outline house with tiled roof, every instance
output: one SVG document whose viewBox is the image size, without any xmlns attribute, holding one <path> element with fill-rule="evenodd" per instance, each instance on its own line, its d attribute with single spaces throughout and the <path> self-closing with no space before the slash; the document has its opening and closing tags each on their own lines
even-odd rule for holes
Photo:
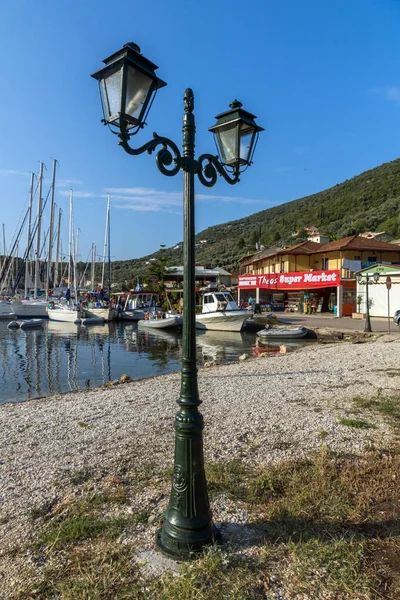
<svg viewBox="0 0 400 600">
<path fill-rule="evenodd" d="M 360 236 L 352 236 L 325 243 L 306 241 L 287 248 L 271 248 L 241 259 L 241 274 L 239 278 L 239 299 L 245 300 L 246 293 L 255 294 L 261 304 L 265 303 L 275 309 L 307 305 L 313 294 L 317 296 L 321 312 L 325 310 L 336 311 L 338 315 L 349 314 L 356 311 L 356 287 L 355 272 L 373 264 L 400 264 L 400 248 L 393 244 Z"/>
</svg>

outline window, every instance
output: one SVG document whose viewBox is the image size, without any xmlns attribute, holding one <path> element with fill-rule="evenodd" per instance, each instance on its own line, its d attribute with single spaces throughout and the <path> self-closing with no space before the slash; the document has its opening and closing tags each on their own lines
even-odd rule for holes
<svg viewBox="0 0 400 600">
<path fill-rule="evenodd" d="M 323 258 L 322 261 L 322 270 L 328 270 L 328 266 L 329 260 L 328 258 Z"/>
<path fill-rule="evenodd" d="M 355 255 L 354 258 L 354 260 L 361 260 L 361 256 L 359 255 Z"/>
<path fill-rule="evenodd" d="M 377 262 L 377 257 L 375 256 L 371 256 L 369 257 L 368 257 L 367 261 L 370 262 Z"/>
</svg>

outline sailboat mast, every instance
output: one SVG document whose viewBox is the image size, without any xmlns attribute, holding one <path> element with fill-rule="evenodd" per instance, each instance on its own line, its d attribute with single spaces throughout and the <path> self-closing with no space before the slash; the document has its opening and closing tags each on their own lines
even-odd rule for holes
<svg viewBox="0 0 400 600">
<path fill-rule="evenodd" d="M 71 286 L 71 270 L 72 250 L 72 243 L 73 229 L 72 222 L 73 200 L 73 193 L 71 188 L 70 190 L 70 208 L 69 229 L 69 251 L 68 272 L 68 288 L 72 287 Z"/>
<path fill-rule="evenodd" d="M 37 291 L 40 286 L 40 261 L 41 239 L 41 230 L 42 208 L 42 194 L 43 172 L 44 163 L 40 161 L 40 166 L 38 186 L 38 200 L 37 223 L 36 234 L 37 238 L 36 251 L 35 276 L 35 282 L 34 297 L 37 298 Z"/>
<path fill-rule="evenodd" d="M 79 246 L 79 238 L 80 230 L 81 229 L 77 228 L 76 237 L 76 242 L 74 245 L 74 279 L 75 297 L 77 302 L 77 295 L 78 291 L 77 289 L 78 285 L 77 274 L 77 262 Z"/>
<path fill-rule="evenodd" d="M 94 285 L 95 273 L 95 263 L 96 251 L 96 247 L 94 243 L 92 243 L 92 256 L 91 275 L 91 288 L 93 292 L 95 289 Z"/>
<path fill-rule="evenodd" d="M 108 196 L 108 302 L 111 303 L 111 267 L 110 248 L 110 196 Z"/>
<path fill-rule="evenodd" d="M 50 224 L 48 246 L 48 258 L 46 276 L 46 299 L 48 296 L 49 288 L 51 272 L 52 264 L 52 251 L 53 239 L 54 219 L 54 215 L 55 205 L 54 201 L 55 191 L 55 186 L 56 172 L 57 160 L 53 158 L 52 188 L 51 195 Z"/>
<path fill-rule="evenodd" d="M 59 283 L 59 268 L 60 246 L 60 236 L 61 220 L 62 210 L 63 209 L 59 208 L 58 219 L 57 232 L 56 253 L 55 263 L 54 280 L 54 285 L 55 287 L 60 284 Z"/>
<path fill-rule="evenodd" d="M 30 279 L 30 268 L 29 261 L 30 257 L 31 237 L 31 222 L 32 216 L 33 194 L 34 178 L 35 176 L 33 172 L 31 174 L 31 179 L 29 201 L 29 209 L 28 224 L 27 247 L 27 253 L 25 267 L 25 287 L 24 294 L 26 298 L 28 294 L 28 279 Z"/>
<path fill-rule="evenodd" d="M 110 198 L 110 194 L 108 194 L 107 197 L 107 210 L 106 217 L 105 234 L 104 241 L 103 260 L 102 275 L 101 284 L 101 288 L 104 289 L 105 266 L 106 260 L 107 247 L 108 235 L 108 222 L 109 218 Z"/>
</svg>

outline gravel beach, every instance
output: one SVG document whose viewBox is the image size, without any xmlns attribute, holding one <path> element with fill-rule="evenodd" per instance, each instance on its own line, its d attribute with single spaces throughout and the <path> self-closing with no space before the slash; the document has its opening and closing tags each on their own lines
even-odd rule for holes
<svg viewBox="0 0 400 600">
<path fill-rule="evenodd" d="M 206 460 L 219 461 L 240 459 L 250 464 L 263 464 L 304 456 L 324 445 L 336 452 L 359 453 L 370 447 L 385 447 L 391 444 L 391 430 L 381 415 L 371 414 L 369 419 L 375 427 L 370 429 L 355 429 L 339 423 L 354 410 L 353 399 L 358 396 L 371 397 L 383 390 L 385 394 L 396 395 L 398 387 L 400 340 L 382 336 L 373 342 L 317 345 L 298 351 L 201 369 L 199 373 L 199 388 L 205 422 L 204 443 Z M 163 467 L 171 465 L 173 457 L 173 422 L 180 385 L 180 373 L 155 378 L 30 401 L 0 405 L 0 580 L 6 580 L 11 561 L 4 559 L 6 552 L 26 535 L 28 518 L 32 510 L 57 501 L 73 490 L 74 474 L 86 471 L 106 475 L 122 460 L 151 461 Z M 224 520 L 226 508 L 220 500 L 213 508 L 216 521 Z"/>
</svg>

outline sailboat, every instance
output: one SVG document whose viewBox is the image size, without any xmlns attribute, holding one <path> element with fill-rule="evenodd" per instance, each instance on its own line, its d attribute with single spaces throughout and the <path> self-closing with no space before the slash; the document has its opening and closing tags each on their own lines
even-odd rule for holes
<svg viewBox="0 0 400 600">
<path fill-rule="evenodd" d="M 36 249 L 35 272 L 35 280 L 33 283 L 29 270 L 29 256 L 31 249 L 33 238 L 31 227 L 31 221 L 33 197 L 34 174 L 31 175 L 30 195 L 28 213 L 29 217 L 28 224 L 28 233 L 25 269 L 25 289 L 24 298 L 21 298 L 18 294 L 13 298 L 12 307 L 18 318 L 47 318 L 47 311 L 49 284 L 51 265 L 52 241 L 53 234 L 55 182 L 57 161 L 54 158 L 51 191 L 51 213 L 48 248 L 46 286 L 46 291 L 44 296 L 38 296 L 37 293 L 40 286 L 40 265 L 41 243 L 41 231 L 44 205 L 43 204 L 42 192 L 43 184 L 43 171 L 44 163 L 40 162 L 40 168 L 38 182 L 38 205 L 36 221 Z M 28 297 L 28 288 L 34 288 L 34 298 Z"/>
<path fill-rule="evenodd" d="M 64 302 L 56 303 L 52 301 L 49 302 L 47 308 L 47 315 L 50 320 L 76 323 L 80 323 L 81 319 L 84 315 L 83 311 L 78 307 L 72 303 L 71 298 L 70 284 L 71 278 L 71 262 L 73 263 L 74 269 L 74 280 L 75 300 L 77 295 L 76 286 L 76 260 L 77 248 L 74 241 L 73 226 L 73 193 L 71 188 L 70 193 L 70 210 L 69 233 L 69 249 L 70 253 L 69 257 L 68 274 L 68 288 L 65 295 Z"/>
<path fill-rule="evenodd" d="M 116 311 L 110 306 L 111 290 L 110 271 L 111 271 L 110 248 L 110 194 L 108 194 L 105 233 L 104 245 L 103 264 L 101 289 L 104 290 L 104 280 L 106 259 L 106 255 L 108 252 L 108 305 L 101 306 L 97 306 L 90 308 L 85 308 L 85 317 L 90 318 L 97 318 L 104 319 L 104 321 L 113 321 L 116 317 Z M 94 276 L 92 273 L 92 288 L 94 283 Z M 99 304 L 103 303 L 103 298 L 99 299 Z"/>
</svg>

